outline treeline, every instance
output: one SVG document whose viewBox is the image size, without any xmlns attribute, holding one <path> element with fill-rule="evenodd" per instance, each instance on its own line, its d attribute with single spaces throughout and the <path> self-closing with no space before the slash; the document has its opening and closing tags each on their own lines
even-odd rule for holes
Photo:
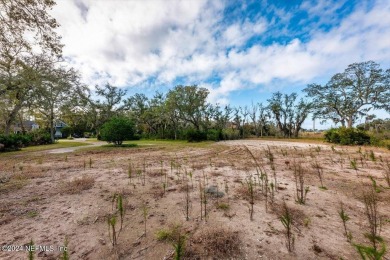
<svg viewBox="0 0 390 260">
<path fill-rule="evenodd" d="M 126 97 L 126 91 L 108 84 L 104 86 L 96 86 L 96 92 L 91 92 L 87 86 L 81 82 L 78 72 L 71 67 L 61 55 L 63 46 L 55 29 L 60 25 L 48 14 L 55 1 L 37 0 L 28 1 L 14 0 L 1 2 L 0 29 L 0 131 L 3 139 L 12 135 L 14 125 L 32 117 L 49 133 L 51 142 L 55 139 L 55 131 L 54 122 L 59 118 L 70 126 L 63 131 L 76 136 L 98 135 L 103 124 L 113 117 L 125 117 L 134 123 L 134 136 L 146 138 L 212 140 L 244 138 L 251 135 L 258 136 L 273 135 L 287 137 L 297 137 L 302 128 L 302 124 L 309 114 L 320 120 L 330 120 L 337 124 L 350 128 L 361 118 L 372 119 L 374 109 L 390 110 L 390 70 L 384 70 L 376 63 L 372 61 L 351 64 L 343 72 L 335 74 L 325 85 L 311 84 L 304 89 L 305 98 L 298 99 L 298 93 L 284 94 L 277 92 L 265 103 L 252 103 L 241 107 L 223 106 L 207 103 L 208 90 L 195 86 L 177 86 L 165 93 L 156 92 L 150 99 L 143 94 L 136 94 L 130 97 Z"/>
<path fill-rule="evenodd" d="M 71 133 L 80 136 L 85 132 L 92 132 L 98 134 L 101 126 L 109 119 L 113 117 L 125 117 L 130 119 L 134 122 L 136 135 L 143 138 L 174 139 L 203 140 L 216 140 L 244 138 L 250 136 L 264 136 L 275 135 L 287 137 L 296 137 L 301 129 L 301 125 L 311 110 L 311 103 L 297 99 L 297 94 L 286 95 L 279 92 L 273 94 L 272 98 L 268 100 L 268 104 L 254 103 L 249 106 L 237 107 L 214 105 L 207 102 L 209 90 L 195 86 L 176 86 L 165 94 L 158 92 L 150 99 L 143 94 L 136 94 L 125 99 L 126 91 L 107 84 L 103 88 L 97 87 L 97 100 L 86 100 L 86 105 L 81 108 L 77 107 L 62 110 L 60 116 L 71 126 Z"/>
</svg>

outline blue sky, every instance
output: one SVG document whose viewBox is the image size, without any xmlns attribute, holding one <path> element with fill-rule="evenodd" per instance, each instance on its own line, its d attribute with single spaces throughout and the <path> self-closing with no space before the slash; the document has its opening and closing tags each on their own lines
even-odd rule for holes
<svg viewBox="0 0 390 260">
<path fill-rule="evenodd" d="M 246 1 L 194 0 L 167 0 L 163 1 L 151 0 L 106 1 L 84 0 L 59 0 L 52 13 L 61 25 L 58 32 L 63 36 L 64 55 L 69 62 L 81 72 L 84 82 L 91 86 L 108 82 L 116 86 L 128 89 L 129 95 L 140 91 L 151 97 L 157 90 L 165 92 L 176 85 L 197 85 L 208 88 L 210 92 L 209 101 L 213 103 L 240 105 L 266 101 L 277 90 L 287 93 L 298 92 L 309 83 L 325 83 L 334 74 L 342 71 L 351 63 L 372 60 L 376 61 L 384 68 L 390 68 L 390 0 L 367 1 L 327 0 L 308 1 L 286 0 L 271 1 L 261 0 Z"/>
</svg>

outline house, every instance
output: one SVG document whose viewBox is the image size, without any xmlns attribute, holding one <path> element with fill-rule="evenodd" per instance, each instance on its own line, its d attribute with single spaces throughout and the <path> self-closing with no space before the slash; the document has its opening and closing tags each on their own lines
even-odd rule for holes
<svg viewBox="0 0 390 260">
<path fill-rule="evenodd" d="M 64 128 L 69 126 L 64 122 L 63 121 L 58 119 L 59 120 L 55 120 L 54 127 L 55 132 L 54 136 L 56 139 L 61 138 L 67 137 L 63 135 L 62 130 Z"/>
<path fill-rule="evenodd" d="M 19 133 L 23 133 L 30 132 L 34 130 L 39 129 L 39 125 L 34 121 L 26 120 L 21 123 L 16 123 L 14 126 L 14 133 L 18 134 Z"/>
</svg>

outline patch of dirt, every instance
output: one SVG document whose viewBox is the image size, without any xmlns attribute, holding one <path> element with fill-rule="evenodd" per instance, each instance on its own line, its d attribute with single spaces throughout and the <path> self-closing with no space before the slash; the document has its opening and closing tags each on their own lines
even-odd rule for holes
<svg viewBox="0 0 390 260">
<path fill-rule="evenodd" d="M 24 246 L 32 240 L 37 247 L 35 254 L 39 259 L 59 259 L 67 238 L 69 242 L 68 249 L 71 259 L 174 259 L 174 241 L 158 241 L 156 232 L 180 225 L 185 236 L 187 252 L 185 256 L 191 259 L 203 259 L 213 255 L 223 259 L 340 259 L 359 259 L 358 253 L 344 235 L 343 225 L 338 213 L 339 203 L 343 202 L 345 210 L 350 219 L 346 226 L 353 236 L 353 243 L 370 245 L 364 234 L 370 231 L 362 198 L 363 187 L 372 187 L 374 179 L 378 194 L 378 209 L 383 221 L 380 235 L 388 246 L 390 241 L 390 191 L 385 180 L 386 161 L 390 161 L 390 152 L 381 149 L 349 147 L 274 141 L 250 140 L 239 140 L 216 143 L 202 148 L 190 147 L 170 148 L 158 147 L 145 147 L 98 150 L 74 150 L 65 155 L 58 153 L 10 155 L 0 161 L 0 259 L 26 259 L 27 253 Z M 285 229 L 280 220 L 283 200 L 292 211 L 295 250 L 288 253 L 285 237 Z M 305 167 L 304 187 L 309 187 L 305 204 L 297 204 L 296 199 L 296 181 L 294 177 L 294 167 L 297 163 Z M 118 235 L 116 246 L 111 245 L 113 230 L 108 227 L 107 218 L 116 214 L 115 231 Z M 250 175 L 253 180 L 253 221 L 249 220 L 251 204 L 247 181 Z M 217 187 L 218 192 L 223 192 L 223 196 L 212 196 L 203 190 L 209 187 Z M 318 168 L 322 170 L 323 188 L 319 180 Z M 376 161 L 371 160 L 369 155 L 371 150 L 375 153 Z M 122 194 L 123 201 L 120 207 L 117 194 Z M 119 208 L 123 208 L 124 212 L 122 222 Z M 358 165 L 354 168 L 350 162 L 355 160 Z"/>
</svg>

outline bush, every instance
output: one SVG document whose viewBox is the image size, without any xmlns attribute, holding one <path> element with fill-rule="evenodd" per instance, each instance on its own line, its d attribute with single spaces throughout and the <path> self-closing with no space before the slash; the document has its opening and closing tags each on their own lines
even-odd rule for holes
<svg viewBox="0 0 390 260">
<path fill-rule="evenodd" d="M 211 129 L 207 131 L 207 140 L 214 141 L 219 141 L 223 139 L 222 132 L 222 131 L 214 129 Z"/>
<path fill-rule="evenodd" d="M 124 117 L 114 117 L 103 125 L 100 131 L 100 134 L 101 140 L 106 141 L 109 143 L 113 143 L 116 145 L 120 145 L 126 140 L 134 140 L 135 136 L 134 137 L 135 127 L 134 122 Z"/>
<path fill-rule="evenodd" d="M 361 145 L 370 144 L 370 136 L 364 131 L 353 128 L 349 128 L 341 127 L 342 128 L 335 129 L 331 129 L 326 132 L 324 136 L 327 142 L 335 143 L 345 145 Z"/>
<path fill-rule="evenodd" d="M 72 128 L 68 126 L 67 126 L 61 129 L 62 136 L 65 138 L 68 138 L 73 132 L 73 128 Z"/>
<path fill-rule="evenodd" d="M 186 139 L 190 142 L 198 142 L 202 141 L 207 140 L 207 134 L 206 132 L 192 129 L 188 129 L 186 133 Z"/>
<path fill-rule="evenodd" d="M 223 140 L 232 140 L 239 139 L 240 137 L 240 131 L 236 129 L 227 128 L 222 131 Z"/>
<path fill-rule="evenodd" d="M 50 134 L 47 130 L 43 129 L 37 129 L 39 130 L 35 130 L 27 134 L 31 139 L 29 145 L 38 145 L 51 144 L 52 142 Z"/>
<path fill-rule="evenodd" d="M 51 138 L 49 133 L 43 129 L 38 129 L 40 130 L 35 130 L 26 134 L 11 134 L 7 136 L 3 135 L 0 135 L 0 152 L 6 151 L 10 151 L 19 150 L 20 148 L 35 145 L 49 144 L 52 143 Z"/>
<path fill-rule="evenodd" d="M 28 146 L 30 142 L 30 137 L 25 135 L 17 134 L 12 134 L 7 136 L 3 135 L 0 135 L 0 151 L 11 151 L 20 149 L 22 147 Z"/>
</svg>

